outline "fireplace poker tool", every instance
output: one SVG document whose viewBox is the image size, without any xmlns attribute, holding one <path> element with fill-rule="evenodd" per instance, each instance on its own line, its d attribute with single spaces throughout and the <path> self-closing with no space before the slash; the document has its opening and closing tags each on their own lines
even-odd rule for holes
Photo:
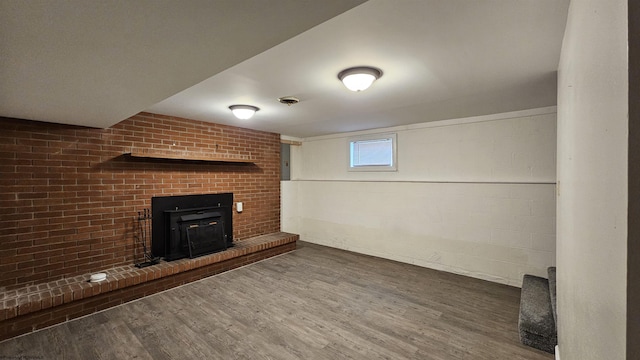
<svg viewBox="0 0 640 360">
<path fill-rule="evenodd" d="M 144 258 L 145 261 L 135 264 L 136 267 L 141 268 L 157 264 L 159 261 L 159 257 L 154 257 L 152 253 L 148 250 L 147 243 L 147 239 L 151 233 L 151 218 L 152 218 L 150 209 L 145 208 L 142 212 L 138 211 L 138 215 L 137 219 L 138 223 L 138 241 L 142 243 Z"/>
</svg>

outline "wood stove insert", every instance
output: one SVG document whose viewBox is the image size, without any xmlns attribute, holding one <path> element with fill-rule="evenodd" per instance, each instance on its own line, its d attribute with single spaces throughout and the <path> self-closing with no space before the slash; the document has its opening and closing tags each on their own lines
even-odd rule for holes
<svg viewBox="0 0 640 360">
<path fill-rule="evenodd" d="M 191 258 L 224 250 L 233 245 L 232 211 L 233 199 L 233 193 L 225 193 L 221 194 L 215 194 L 157 197 L 152 198 L 152 252 L 154 256 L 164 257 L 166 261 L 175 260 L 186 257 Z"/>
</svg>

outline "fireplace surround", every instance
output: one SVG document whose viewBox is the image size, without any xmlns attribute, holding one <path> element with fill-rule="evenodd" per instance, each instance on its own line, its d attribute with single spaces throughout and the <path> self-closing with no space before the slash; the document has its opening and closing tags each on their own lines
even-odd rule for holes
<svg viewBox="0 0 640 360">
<path fill-rule="evenodd" d="M 232 215 L 233 193 L 223 193 L 219 194 L 211 194 L 152 197 L 152 255 L 162 257 L 167 261 L 175 260 L 187 257 L 191 258 L 224 250 L 229 247 L 233 246 L 233 232 Z"/>
</svg>

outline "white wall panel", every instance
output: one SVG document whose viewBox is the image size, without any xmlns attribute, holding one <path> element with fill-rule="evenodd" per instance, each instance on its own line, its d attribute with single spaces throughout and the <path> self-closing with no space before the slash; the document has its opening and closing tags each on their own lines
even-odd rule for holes
<svg viewBox="0 0 640 360">
<path fill-rule="evenodd" d="M 359 173 L 347 172 L 348 155 L 347 148 L 348 134 L 305 139 L 300 147 L 292 147 L 292 181 L 283 185 L 283 231 L 299 232 L 302 240 L 512 285 L 520 286 L 523 273 L 546 276 L 546 268 L 555 264 L 555 112 L 547 112 L 518 117 L 500 117 L 480 122 L 449 121 L 392 129 L 381 129 L 376 132 L 396 132 L 398 136 L 398 172 Z"/>
<path fill-rule="evenodd" d="M 558 170 L 559 190 L 557 200 L 558 227 L 557 236 L 557 261 L 558 338 L 562 360 L 629 359 L 638 357 L 625 353 L 627 336 L 638 336 L 627 332 L 627 321 L 638 321 L 627 317 L 627 262 L 634 258 L 628 258 L 628 222 L 629 100 L 628 21 L 628 2 L 623 0 L 585 0 L 571 2 L 568 16 L 559 68 L 558 119 Z"/>
<path fill-rule="evenodd" d="M 544 216 L 531 215 L 530 206 L 536 199 L 531 198 L 543 190 L 553 196 L 554 184 L 509 184 L 412 183 L 331 181 L 298 181 L 298 193 L 300 210 L 299 231 L 303 240 L 326 245 L 503 283 L 519 286 L 524 272 L 546 276 L 546 268 L 555 264 L 555 203 L 549 203 Z"/>
</svg>

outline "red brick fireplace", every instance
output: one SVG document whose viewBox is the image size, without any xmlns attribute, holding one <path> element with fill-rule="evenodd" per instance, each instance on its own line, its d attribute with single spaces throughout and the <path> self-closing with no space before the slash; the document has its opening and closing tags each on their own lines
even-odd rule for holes
<svg viewBox="0 0 640 360">
<path fill-rule="evenodd" d="M 243 213 L 233 212 L 233 237 L 236 242 L 279 232 L 280 222 L 280 140 L 277 134 L 147 113 L 140 113 L 106 130 L 15 119 L 0 118 L 0 252 L 0 293 L 10 293 L 20 289 L 36 289 L 54 281 L 131 265 L 142 252 L 135 243 L 136 220 L 139 212 L 151 207 L 151 197 L 161 196 L 221 193 L 233 193 L 234 202 L 244 202 Z M 200 266 L 214 266 L 211 259 L 190 262 L 160 271 L 163 278 L 173 272 L 186 272 L 184 279 L 201 277 L 188 274 L 192 268 L 204 273 Z M 156 270 L 148 270 L 133 275 L 132 282 L 159 277 Z M 233 267 L 261 258 L 240 249 L 239 255 L 251 257 L 234 263 Z M 268 248 L 260 242 L 252 246 L 257 250 Z M 5 312 L 0 320 L 19 313 Z"/>
<path fill-rule="evenodd" d="M 153 196 L 232 192 L 236 201 L 244 202 L 244 212 L 233 214 L 234 238 L 241 239 L 279 231 L 279 165 L 280 139 L 276 134 L 146 113 L 141 113 L 106 130 L 11 119 L 0 119 L 0 253 L 0 288 L 7 289 L 132 263 L 134 254 L 133 228 L 137 212 L 150 207 Z M 250 158 L 254 163 L 237 163 L 133 158 L 125 155 L 133 150 L 154 150 L 180 154 L 217 154 Z"/>
</svg>

